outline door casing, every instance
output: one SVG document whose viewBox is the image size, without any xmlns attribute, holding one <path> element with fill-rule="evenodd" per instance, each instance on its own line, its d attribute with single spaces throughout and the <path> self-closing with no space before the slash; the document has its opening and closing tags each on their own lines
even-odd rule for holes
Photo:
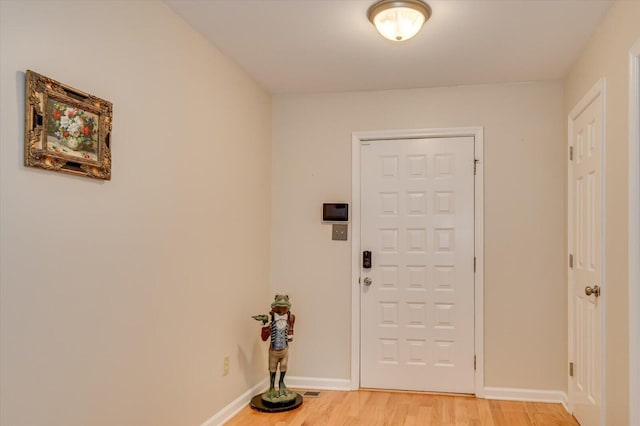
<svg viewBox="0 0 640 426">
<path fill-rule="evenodd" d="M 573 144 L 574 120 L 598 97 L 601 104 L 602 118 L 601 140 L 602 147 L 601 170 L 602 203 L 601 230 L 602 235 L 600 283 L 603 293 L 600 299 L 602 310 L 601 328 L 602 336 L 601 360 L 602 364 L 601 390 L 602 408 L 600 424 L 605 424 L 606 412 L 606 396 L 605 392 L 606 386 L 606 353 L 605 349 L 606 345 L 606 306 L 607 296 L 605 251 L 606 245 L 606 178 L 606 136 L 606 111 L 605 92 L 606 82 L 605 78 L 601 78 L 583 97 L 571 111 L 568 117 L 568 128 L 567 153 Z M 568 317 L 568 357 L 567 366 L 575 360 L 575 342 L 576 337 L 574 331 L 573 280 L 573 271 L 569 264 L 569 256 L 574 255 L 572 245 L 575 224 L 573 219 L 574 195 L 572 191 L 573 163 L 567 154 L 568 170 L 567 179 L 567 246 L 568 252 L 566 258 L 567 271 Z M 573 378 L 567 375 L 568 382 L 568 408 L 571 414 L 574 410 L 574 399 L 572 383 Z"/>
<path fill-rule="evenodd" d="M 630 380 L 629 401 L 640 401 L 640 354 L 640 39 L 638 39 L 629 52 L 629 174 L 629 193 L 628 197 L 629 207 L 629 342 L 629 374 Z M 630 424 L 640 424 L 640 408 L 639 404 L 629 403 L 629 414 Z"/>
<path fill-rule="evenodd" d="M 476 164 L 476 172 L 474 184 L 475 220 L 475 253 L 476 261 L 474 305 L 475 303 L 474 333 L 476 359 L 475 382 L 475 395 L 480 398 L 484 397 L 484 255 L 484 199 L 483 172 L 484 168 L 483 149 L 483 127 L 463 127 L 461 128 L 444 128 L 428 129 L 372 131 L 356 132 L 352 133 L 352 226 L 352 277 L 351 281 L 352 289 L 351 330 L 351 369 L 350 386 L 354 391 L 360 387 L 360 256 L 361 249 L 360 244 L 360 191 L 361 185 L 360 174 L 361 170 L 360 163 L 361 159 L 360 152 L 361 143 L 366 141 L 381 140 L 439 138 L 469 136 L 474 137 L 474 145 Z"/>
</svg>

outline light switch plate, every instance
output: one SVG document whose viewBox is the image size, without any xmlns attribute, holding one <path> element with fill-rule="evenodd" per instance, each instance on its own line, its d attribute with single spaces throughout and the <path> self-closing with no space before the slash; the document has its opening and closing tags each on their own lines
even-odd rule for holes
<svg viewBox="0 0 640 426">
<path fill-rule="evenodd" d="M 333 224 L 332 235 L 332 240 L 340 240 L 345 241 L 347 240 L 348 226 L 347 224 Z"/>
</svg>

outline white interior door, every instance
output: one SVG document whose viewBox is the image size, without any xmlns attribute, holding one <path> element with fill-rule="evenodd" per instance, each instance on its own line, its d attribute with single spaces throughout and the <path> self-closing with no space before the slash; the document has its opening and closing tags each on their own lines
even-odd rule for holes
<svg viewBox="0 0 640 426">
<path fill-rule="evenodd" d="M 371 269 L 361 268 L 361 362 L 360 383 L 361 387 L 443 392 L 474 393 L 474 137 L 454 137 L 363 142 L 361 149 L 361 250 L 372 251 Z"/>
<path fill-rule="evenodd" d="M 602 317 L 603 313 L 602 300 L 603 234 L 602 230 L 603 200 L 602 172 L 603 154 L 602 131 L 602 106 L 600 94 L 573 120 L 572 141 L 573 160 L 570 169 L 570 193 L 571 201 L 570 224 L 573 228 L 569 246 L 573 258 L 572 262 L 570 300 L 572 313 L 573 341 L 573 376 L 570 382 L 574 414 L 582 426 L 593 426 L 602 424 L 603 344 Z"/>
</svg>

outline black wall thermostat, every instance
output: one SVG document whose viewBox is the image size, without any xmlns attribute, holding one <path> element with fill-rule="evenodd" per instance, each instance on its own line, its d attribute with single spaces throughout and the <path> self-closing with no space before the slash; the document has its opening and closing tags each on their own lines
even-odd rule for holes
<svg viewBox="0 0 640 426">
<path fill-rule="evenodd" d="M 323 222 L 348 222 L 348 203 L 323 203 Z"/>
</svg>

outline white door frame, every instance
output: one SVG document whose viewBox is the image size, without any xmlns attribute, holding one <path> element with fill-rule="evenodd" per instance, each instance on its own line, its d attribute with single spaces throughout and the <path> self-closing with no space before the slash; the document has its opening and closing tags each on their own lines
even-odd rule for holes
<svg viewBox="0 0 640 426">
<path fill-rule="evenodd" d="M 638 82 L 640 78 L 640 39 L 638 39 L 629 52 L 629 144 L 628 183 L 629 193 L 628 197 L 629 209 L 629 306 L 629 372 L 630 382 L 629 394 L 630 424 L 640 425 L 640 407 L 632 401 L 640 401 L 640 367 L 639 363 L 640 355 L 640 204 L 640 106 L 640 88 Z"/>
<path fill-rule="evenodd" d="M 484 285 L 483 281 L 484 273 L 484 202 L 483 179 L 483 127 L 466 127 L 462 128 L 451 128 L 408 130 L 397 130 L 354 132 L 352 136 L 352 236 L 352 278 L 351 343 L 351 374 L 350 385 L 353 390 L 358 389 L 360 384 L 360 279 L 360 229 L 361 223 L 360 216 L 361 200 L 360 196 L 361 184 L 360 150 L 362 142 L 376 140 L 412 139 L 458 137 L 470 136 L 474 137 L 474 144 L 475 156 L 477 166 L 475 178 L 475 255 L 477 260 L 475 278 L 475 329 L 474 333 L 476 361 L 475 382 L 475 393 L 477 397 L 484 397 Z"/>
<path fill-rule="evenodd" d="M 606 382 L 606 355 L 606 327 L 606 302 L 607 298 L 605 250 L 606 242 L 606 181 L 605 177 L 606 151 L 606 111 L 605 92 L 606 82 L 605 78 L 601 78 L 584 96 L 570 112 L 568 118 L 568 137 L 567 154 L 573 145 L 574 120 L 599 96 L 601 105 L 602 119 L 601 139 L 602 143 L 601 174 L 602 202 L 601 230 L 602 234 L 601 243 L 601 276 L 599 284 L 603 291 L 600 301 L 602 312 L 601 324 L 602 336 L 602 346 L 601 350 L 602 370 L 601 391 L 602 403 L 601 424 L 605 425 L 606 400 L 605 396 Z M 575 338 L 573 329 L 574 323 L 573 294 L 573 270 L 567 261 L 568 279 L 568 331 L 569 341 L 567 365 L 575 360 L 574 348 Z M 574 222 L 573 218 L 574 198 L 571 190 L 574 162 L 567 157 L 568 165 L 567 186 L 567 212 L 568 216 L 567 227 L 567 247 L 569 252 L 567 256 L 574 254 L 571 247 L 574 235 Z M 572 377 L 568 377 L 568 410 L 573 414 L 574 406 L 574 398 L 572 384 Z"/>
</svg>

